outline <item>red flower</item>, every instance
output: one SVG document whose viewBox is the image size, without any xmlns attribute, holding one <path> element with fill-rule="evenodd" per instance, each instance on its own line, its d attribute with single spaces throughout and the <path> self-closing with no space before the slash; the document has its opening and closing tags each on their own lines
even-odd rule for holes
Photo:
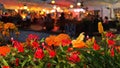
<svg viewBox="0 0 120 68">
<path fill-rule="evenodd" d="M 52 50 L 49 51 L 50 58 L 54 58 L 56 56 L 56 52 Z"/>
<path fill-rule="evenodd" d="M 20 65 L 19 64 L 19 58 L 16 58 L 15 63 L 16 61 L 16 66 Z"/>
<path fill-rule="evenodd" d="M 8 66 L 2 66 L 2 68 L 11 68 Z"/>
<path fill-rule="evenodd" d="M 69 47 L 67 50 L 67 52 L 69 52 L 73 50 L 74 49 Z"/>
<path fill-rule="evenodd" d="M 42 59 L 44 57 L 44 53 L 42 49 L 41 48 L 37 48 L 37 49 L 34 55 L 35 58 Z"/>
<path fill-rule="evenodd" d="M 35 41 L 39 39 L 38 35 L 34 34 L 29 34 L 28 37 L 30 40 L 35 40 Z"/>
<path fill-rule="evenodd" d="M 111 40 L 108 40 L 108 45 L 115 45 L 115 41 Z"/>
<path fill-rule="evenodd" d="M 32 41 L 32 45 L 34 48 L 38 48 L 39 47 L 39 43 L 34 41 L 33 43 Z"/>
<path fill-rule="evenodd" d="M 113 58 L 114 56 L 114 49 L 113 47 L 110 51 L 110 54 Z"/>
<path fill-rule="evenodd" d="M 96 42 L 95 40 L 93 47 L 94 50 L 100 50 L 100 47 Z"/>
<path fill-rule="evenodd" d="M 65 39 L 63 40 L 62 41 L 62 45 L 65 46 L 71 44 L 71 40 Z"/>
<path fill-rule="evenodd" d="M 68 58 L 68 60 L 74 63 L 80 62 L 80 57 L 79 59 L 78 53 L 72 53 Z"/>
<path fill-rule="evenodd" d="M 23 45 L 19 42 L 15 40 L 14 42 L 13 40 L 13 43 L 14 47 L 18 49 L 19 52 L 24 52 L 24 50 Z"/>
<path fill-rule="evenodd" d="M 111 32 L 107 32 L 106 35 L 106 37 L 112 38 L 116 36 Z"/>
<path fill-rule="evenodd" d="M 51 64 L 49 63 L 47 63 L 47 68 L 50 68 L 51 66 Z"/>
</svg>

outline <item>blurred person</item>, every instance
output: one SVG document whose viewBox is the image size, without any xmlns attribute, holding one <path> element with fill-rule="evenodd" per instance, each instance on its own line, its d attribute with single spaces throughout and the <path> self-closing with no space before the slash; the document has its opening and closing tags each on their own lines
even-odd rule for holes
<svg viewBox="0 0 120 68">
<path fill-rule="evenodd" d="M 60 29 L 63 33 L 65 29 L 65 27 L 64 29 L 66 21 L 65 14 L 63 13 L 61 13 L 61 15 L 57 21 L 58 25 L 59 23 Z"/>
<path fill-rule="evenodd" d="M 108 30 L 109 28 L 109 21 L 107 16 L 105 16 L 103 20 L 103 26 L 105 30 Z"/>
<path fill-rule="evenodd" d="M 47 31 L 51 31 L 54 27 L 54 19 L 52 19 L 51 14 L 47 14 L 47 16 L 46 16 L 44 21 L 44 25 Z"/>
</svg>

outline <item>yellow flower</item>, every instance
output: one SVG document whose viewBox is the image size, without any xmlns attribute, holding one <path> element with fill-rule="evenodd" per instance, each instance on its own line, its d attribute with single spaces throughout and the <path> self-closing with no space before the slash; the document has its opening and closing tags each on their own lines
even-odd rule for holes
<svg viewBox="0 0 120 68">
<path fill-rule="evenodd" d="M 83 42 L 85 35 L 84 37 L 84 33 L 81 33 L 78 37 L 77 39 L 72 41 L 72 44 L 74 48 L 81 48 L 86 47 L 86 45 L 84 41 Z"/>
<path fill-rule="evenodd" d="M 83 41 L 85 36 L 84 35 L 83 31 L 77 38 L 76 40 L 79 41 Z"/>
<path fill-rule="evenodd" d="M 92 47 L 95 40 L 95 37 L 93 37 L 89 39 L 86 41 L 86 43 L 88 47 Z"/>
<path fill-rule="evenodd" d="M 99 21 L 98 25 L 98 29 L 99 33 L 103 33 L 104 31 L 101 21 L 100 23 Z"/>
</svg>

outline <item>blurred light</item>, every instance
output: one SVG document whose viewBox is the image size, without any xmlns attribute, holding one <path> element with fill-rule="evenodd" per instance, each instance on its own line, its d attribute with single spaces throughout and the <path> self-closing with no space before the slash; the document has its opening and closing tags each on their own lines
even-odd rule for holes
<svg viewBox="0 0 120 68">
<path fill-rule="evenodd" d="M 52 11 L 51 9 L 51 13 L 55 12 L 57 11 L 53 9 Z"/>
<path fill-rule="evenodd" d="M 46 12 L 48 15 L 50 13 L 48 9 Z"/>
<path fill-rule="evenodd" d="M 24 9 L 22 7 L 19 9 Z"/>
<path fill-rule="evenodd" d="M 76 4 L 79 6 L 82 4 L 79 2 Z"/>
<path fill-rule="evenodd" d="M 44 12 L 47 10 L 43 9 Z"/>
<path fill-rule="evenodd" d="M 52 7 L 55 9 L 58 7 L 54 6 Z"/>
<path fill-rule="evenodd" d="M 43 15 L 44 13 L 42 10 L 40 14 Z"/>
<path fill-rule="evenodd" d="M 52 0 L 51 3 L 54 4 L 55 2 L 56 1 Z"/>
<path fill-rule="evenodd" d="M 30 11 L 28 8 L 27 11 Z"/>
<path fill-rule="evenodd" d="M 25 9 L 28 9 L 28 7 L 26 6 L 22 7 Z"/>
<path fill-rule="evenodd" d="M 61 10 L 60 9 L 60 7 L 57 7 L 57 11 Z"/>
<path fill-rule="evenodd" d="M 26 17 L 26 15 L 25 14 L 21 14 L 22 19 L 24 20 Z"/>
<path fill-rule="evenodd" d="M 85 10 L 81 8 L 82 9 L 74 9 L 74 12 L 81 12 L 85 13 Z"/>
<path fill-rule="evenodd" d="M 18 9 L 15 9 L 16 12 L 18 12 Z"/>
<path fill-rule="evenodd" d="M 71 5 L 70 4 L 70 8 L 73 8 L 75 6 Z"/>
</svg>

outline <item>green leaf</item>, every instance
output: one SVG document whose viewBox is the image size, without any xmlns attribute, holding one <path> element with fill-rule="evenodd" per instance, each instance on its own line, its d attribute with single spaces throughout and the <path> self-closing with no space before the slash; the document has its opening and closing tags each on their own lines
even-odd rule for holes
<svg viewBox="0 0 120 68">
<path fill-rule="evenodd" d="M 39 41 L 42 42 L 46 41 L 45 40 L 45 38 L 43 38 Z"/>
<path fill-rule="evenodd" d="M 56 64 L 58 63 L 54 60 L 49 61 L 54 64 Z"/>
<path fill-rule="evenodd" d="M 55 68 L 60 68 L 59 64 L 57 65 L 56 66 Z"/>
<path fill-rule="evenodd" d="M 7 62 L 3 57 L 2 60 L 2 61 L 5 66 L 9 66 Z"/>
<path fill-rule="evenodd" d="M 28 60 L 27 59 L 23 61 L 22 66 L 23 68 L 24 66 L 27 62 Z"/>
<path fill-rule="evenodd" d="M 61 51 L 64 52 L 63 47 L 61 45 L 59 46 Z"/>
<path fill-rule="evenodd" d="M 31 61 L 32 58 L 29 54 L 28 57 L 29 58 L 28 61 Z"/>
<path fill-rule="evenodd" d="M 68 46 L 64 46 L 63 49 L 65 52 L 68 48 Z"/>
</svg>

